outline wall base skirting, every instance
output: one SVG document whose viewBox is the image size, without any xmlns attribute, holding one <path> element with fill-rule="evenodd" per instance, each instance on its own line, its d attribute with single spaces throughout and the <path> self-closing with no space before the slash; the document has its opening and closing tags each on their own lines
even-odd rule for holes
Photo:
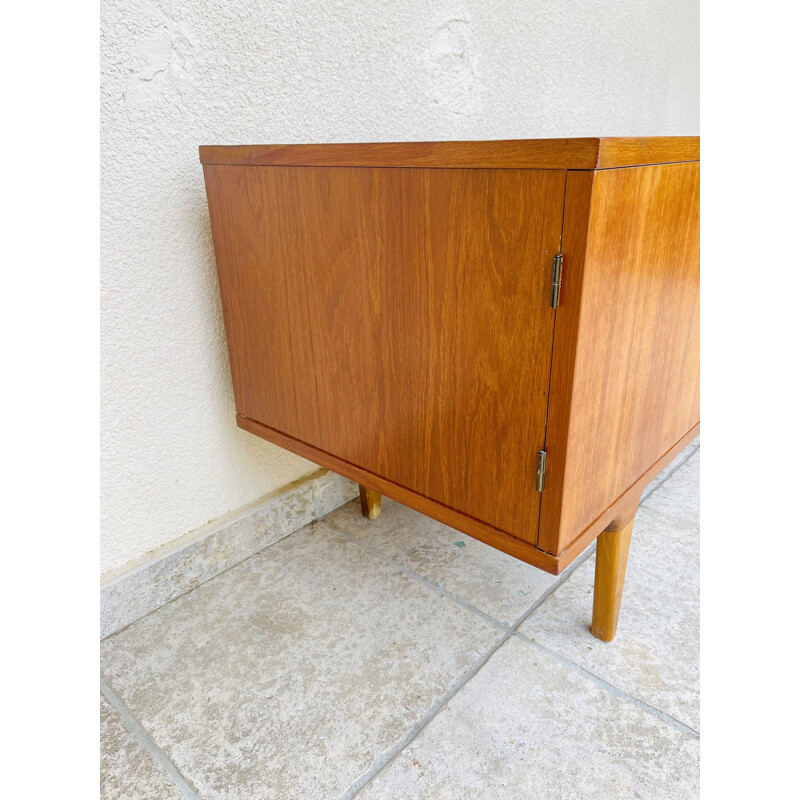
<svg viewBox="0 0 800 800">
<path fill-rule="evenodd" d="M 316 476 L 216 526 L 177 548 L 153 559 L 102 585 L 100 591 L 100 637 L 104 638 L 112 634 L 311 522 L 319 519 L 358 495 L 358 485 L 332 472 Z"/>
</svg>

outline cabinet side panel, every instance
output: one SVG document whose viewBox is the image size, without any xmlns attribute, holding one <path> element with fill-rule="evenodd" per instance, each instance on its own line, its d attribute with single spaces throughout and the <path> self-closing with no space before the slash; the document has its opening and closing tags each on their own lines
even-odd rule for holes
<svg viewBox="0 0 800 800">
<path fill-rule="evenodd" d="M 559 554 L 615 504 L 640 478 L 699 422 L 699 162 L 599 171 L 594 174 L 580 290 L 580 313 L 575 335 L 574 363 L 567 428 L 561 425 L 562 447 L 560 510 L 543 509 L 539 547 Z M 565 281 L 570 266 L 565 254 Z"/>
<path fill-rule="evenodd" d="M 238 413 L 252 420 L 527 542 L 535 543 L 540 500 L 535 491 L 536 452 L 543 444 L 554 316 L 548 306 L 552 256 L 558 251 L 565 182 L 564 170 L 425 169 L 206 165 L 209 200 Z"/>
</svg>

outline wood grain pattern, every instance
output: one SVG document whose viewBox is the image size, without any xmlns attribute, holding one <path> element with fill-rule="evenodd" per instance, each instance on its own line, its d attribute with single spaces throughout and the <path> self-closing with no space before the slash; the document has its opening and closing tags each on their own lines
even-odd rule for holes
<svg viewBox="0 0 800 800">
<path fill-rule="evenodd" d="M 542 139 L 536 140 L 477 141 L 382 143 L 352 143 L 232 146 L 200 146 L 200 160 L 205 164 L 277 165 L 308 166 L 459 168 L 565 169 L 593 168 L 598 159 L 599 139 Z"/>
<path fill-rule="evenodd" d="M 535 491 L 535 455 L 544 439 L 554 313 L 549 307 L 550 262 L 559 248 L 566 173 L 553 170 L 459 170 L 206 166 L 205 173 L 237 409 L 244 416 L 498 530 L 535 544 L 538 526 L 539 497 Z"/>
<path fill-rule="evenodd" d="M 672 447 L 699 423 L 699 163 L 689 163 L 568 175 L 564 244 L 564 285 L 556 322 L 553 378 L 547 434 L 549 491 L 543 493 L 538 547 L 558 556 L 575 541 L 583 541 L 615 504 L 631 503 L 630 489 Z"/>
<path fill-rule="evenodd" d="M 374 520 L 380 517 L 381 513 L 381 496 L 380 492 L 364 485 L 359 485 L 360 502 L 363 516 L 369 519 Z"/>
<path fill-rule="evenodd" d="M 440 142 L 299 144 L 291 145 L 262 145 L 200 146 L 200 161 L 205 164 L 309 166 L 463 168 L 558 169 L 588 169 L 616 167 L 699 159 L 699 137 L 645 137 L 641 138 L 597 138 Z"/>
<path fill-rule="evenodd" d="M 700 157 L 700 137 L 688 137 L 682 137 L 600 138 L 596 168 L 600 169 L 647 165 L 688 161 L 698 161 Z"/>
<path fill-rule="evenodd" d="M 381 494 L 454 528 L 514 557 L 552 574 L 558 574 L 573 560 L 559 559 L 538 549 L 530 544 L 467 515 L 457 509 L 449 508 L 393 482 L 333 455 L 248 418 L 237 414 L 237 424 L 243 429 L 327 468 L 358 483 L 375 487 Z"/>
<path fill-rule="evenodd" d="M 623 523 L 631 518 L 632 510 L 637 508 L 643 492 L 651 481 L 680 454 L 685 447 L 700 434 L 700 424 L 695 426 L 646 471 L 588 526 L 564 549 L 556 556 L 559 572 L 567 567 L 606 529 L 618 529 Z"/>
<path fill-rule="evenodd" d="M 595 584 L 593 602 L 593 614 L 591 631 L 594 636 L 602 641 L 609 642 L 614 638 L 616 633 L 634 520 L 632 519 L 617 531 L 604 531 L 598 538 L 595 567 Z"/>
<path fill-rule="evenodd" d="M 644 487 L 698 433 L 698 240 L 699 140 L 693 137 L 201 148 L 240 427 L 359 482 L 367 515 L 375 512 L 381 493 L 546 571 L 558 575 L 601 532 L 600 554 L 607 551 L 595 606 L 595 633 L 604 639 L 615 625 L 621 591 L 620 548 Z M 559 248 L 564 254 L 563 283 L 558 311 L 549 308 L 550 262 Z M 544 492 L 535 494 L 535 452 L 544 444 L 549 456 Z"/>
<path fill-rule="evenodd" d="M 556 556 L 535 547 L 531 544 L 483 523 L 458 511 L 444 506 L 359 467 L 243 416 L 237 415 L 237 426 L 249 432 L 363 485 L 374 487 L 382 494 L 475 538 L 512 556 L 557 576 L 572 563 L 580 554 L 609 524 L 615 518 L 615 507 L 608 509 L 566 549 Z M 638 498 L 648 483 L 682 451 L 684 447 L 698 435 L 700 426 L 696 426 L 645 473 L 630 490 Z"/>
</svg>

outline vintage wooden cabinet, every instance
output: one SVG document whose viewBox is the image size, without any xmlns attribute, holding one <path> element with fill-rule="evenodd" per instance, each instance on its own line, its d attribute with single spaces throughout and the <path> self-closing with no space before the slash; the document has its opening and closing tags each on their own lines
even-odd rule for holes
<svg viewBox="0 0 800 800">
<path fill-rule="evenodd" d="M 614 636 L 634 515 L 646 483 L 699 432 L 699 139 L 683 138 L 605 138 L 463 142 L 237 146 L 201 146 L 239 426 L 360 483 L 365 514 L 377 516 L 382 493 L 552 574 L 562 570 L 599 535 L 592 632 L 605 641 Z"/>
</svg>

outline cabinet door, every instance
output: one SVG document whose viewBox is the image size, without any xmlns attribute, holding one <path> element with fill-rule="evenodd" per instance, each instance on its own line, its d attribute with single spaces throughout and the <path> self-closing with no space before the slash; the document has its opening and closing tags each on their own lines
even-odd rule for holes
<svg viewBox="0 0 800 800">
<path fill-rule="evenodd" d="M 536 453 L 544 444 L 554 313 L 548 306 L 552 259 L 559 248 L 566 172 L 559 170 L 208 166 L 205 170 L 237 409 L 242 415 L 523 540 L 536 542 L 540 498 L 535 489 Z"/>
</svg>

